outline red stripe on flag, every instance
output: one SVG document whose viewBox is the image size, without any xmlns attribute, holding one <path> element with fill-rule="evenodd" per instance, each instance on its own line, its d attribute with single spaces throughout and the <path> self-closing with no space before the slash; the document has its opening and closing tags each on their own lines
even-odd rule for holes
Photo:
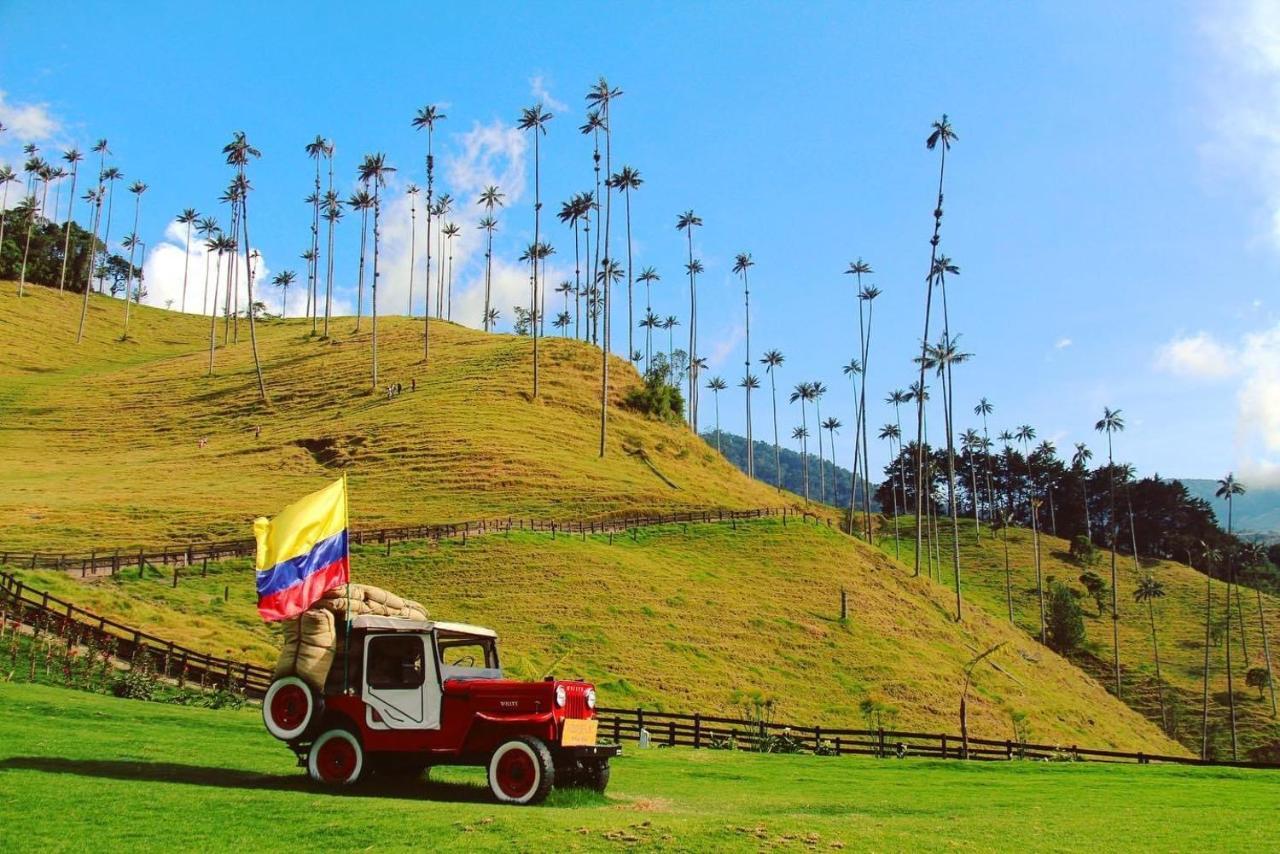
<svg viewBox="0 0 1280 854">
<path fill-rule="evenodd" d="M 259 599 L 258 610 L 264 621 L 282 620 L 296 617 L 317 601 L 327 590 L 349 582 L 349 560 L 345 554 L 343 557 L 309 575 L 297 584 Z"/>
</svg>

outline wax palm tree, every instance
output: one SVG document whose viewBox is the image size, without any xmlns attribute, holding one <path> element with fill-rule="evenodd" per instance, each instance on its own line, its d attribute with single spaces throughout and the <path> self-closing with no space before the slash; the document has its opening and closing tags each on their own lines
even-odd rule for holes
<svg viewBox="0 0 1280 854">
<path fill-rule="evenodd" d="M 406 315 L 412 318 L 413 302 L 413 291 L 415 279 L 416 253 L 416 204 L 420 189 L 416 184 L 410 183 L 405 190 L 410 202 L 411 224 L 410 234 L 411 238 L 407 310 Z"/>
<path fill-rule="evenodd" d="M 901 429 L 899 424 L 884 424 L 878 434 L 878 438 L 887 441 L 889 445 L 890 458 L 897 461 L 901 454 Z M 897 469 L 892 469 L 890 475 L 890 480 L 893 516 L 894 522 L 895 558 L 899 557 L 899 523 L 898 484 Z M 905 483 L 902 487 L 905 504 Z M 895 452 L 895 443 L 897 443 L 898 448 Z"/>
<path fill-rule="evenodd" d="M 230 238 L 214 227 L 205 242 L 206 257 L 216 254 L 217 260 L 214 278 L 214 291 L 210 314 L 210 336 L 209 359 L 207 376 L 212 376 L 214 365 L 214 357 L 216 345 L 216 333 L 217 311 L 219 284 L 221 280 L 221 273 L 222 259 L 227 247 L 230 243 Z"/>
<path fill-rule="evenodd" d="M 1072 457 L 1072 466 L 1076 471 L 1080 481 L 1082 490 L 1084 514 L 1086 523 L 1086 537 L 1092 543 L 1091 522 L 1087 489 L 1088 473 L 1088 464 L 1094 455 L 1083 442 L 1075 443 L 1075 451 Z"/>
<path fill-rule="evenodd" d="M 485 215 L 477 226 L 485 231 L 487 243 L 486 252 L 485 306 L 484 313 L 485 321 L 485 331 L 490 331 L 488 319 L 490 313 L 491 297 L 492 242 L 493 234 L 497 226 L 497 222 L 491 215 Z"/>
<path fill-rule="evenodd" d="M 288 288 L 293 285 L 296 280 L 296 272 L 289 270 L 285 270 L 276 274 L 273 278 L 272 283 L 281 291 L 281 318 L 286 317 L 287 295 Z"/>
<path fill-rule="evenodd" d="M 572 323 L 571 316 L 566 309 L 558 314 L 553 324 L 554 328 L 561 330 L 562 337 L 567 337 L 567 327 Z"/>
<path fill-rule="evenodd" d="M 0 165 L 0 246 L 3 246 L 3 241 L 6 219 L 2 213 L 8 209 L 7 201 L 8 191 L 8 184 L 18 182 L 18 177 L 9 165 Z M 91 245 L 90 249 L 91 255 L 96 251 Z M 92 261 L 89 266 L 92 270 Z"/>
<path fill-rule="evenodd" d="M 861 306 L 865 301 L 867 308 L 866 336 L 863 343 L 862 354 L 862 373 L 860 377 L 861 444 L 863 453 L 863 476 L 864 520 L 866 527 L 866 537 L 868 542 L 872 541 L 872 522 L 869 453 L 869 446 L 866 407 L 866 385 L 871 337 L 874 301 L 882 292 L 872 284 L 860 288 L 858 296 L 861 316 Z"/>
<path fill-rule="evenodd" d="M 661 278 L 652 266 L 646 266 L 635 279 L 645 284 L 645 291 L 646 318 L 653 317 L 651 302 L 651 286 Z M 646 335 L 646 347 L 645 354 L 646 368 L 651 358 L 653 325 L 649 325 Z"/>
<path fill-rule="evenodd" d="M 1044 490 L 1049 503 L 1051 527 L 1051 533 L 1057 537 L 1056 524 L 1056 511 L 1053 493 L 1055 485 L 1052 472 L 1046 465 Z M 1036 453 L 1048 462 L 1051 462 L 1056 454 L 1056 447 L 1050 440 L 1043 440 L 1036 449 Z"/>
<path fill-rule="evenodd" d="M 693 228 L 702 226 L 702 220 L 691 209 L 678 216 L 676 228 L 686 232 L 688 248 L 688 263 L 686 267 L 689 276 L 690 286 L 690 311 L 689 318 L 690 336 L 689 353 L 692 360 L 696 355 L 696 341 L 697 323 L 696 300 L 696 279 L 692 246 Z M 696 411 L 693 398 L 693 380 L 691 372 L 690 381 L 689 420 L 696 433 Z"/>
<path fill-rule="evenodd" d="M 862 363 L 856 358 L 852 358 L 842 368 L 842 373 L 850 379 L 854 412 L 854 419 L 853 423 L 855 440 L 853 451 L 853 460 L 851 468 L 850 499 L 848 511 L 848 523 L 850 535 L 854 535 L 854 523 L 857 506 L 857 497 L 863 454 L 860 426 L 862 422 L 863 413 L 859 398 L 859 379 L 863 371 Z M 862 536 L 866 537 L 867 527 L 864 523 L 860 527 Z"/>
<path fill-rule="evenodd" d="M 823 448 L 821 425 L 822 421 L 820 410 L 820 401 L 828 390 L 826 386 L 820 381 L 813 381 L 811 385 L 813 394 L 812 398 L 816 409 L 815 422 L 819 427 L 818 431 L 819 449 L 819 472 L 820 478 L 819 501 L 826 504 L 825 477 L 825 459 Z"/>
<path fill-rule="evenodd" d="M 485 313 L 484 322 L 486 329 L 492 329 L 496 324 L 500 316 L 500 311 L 495 308 L 491 308 Z"/>
<path fill-rule="evenodd" d="M 373 234 L 373 271 L 371 287 L 371 301 L 372 389 L 376 392 L 378 388 L 377 314 L 377 293 L 379 274 L 380 226 L 380 191 L 386 184 L 387 176 L 397 170 L 386 163 L 386 157 L 382 152 L 366 156 L 359 169 L 359 176 L 364 186 L 373 186 L 373 198 L 372 205 L 374 213 Z"/>
<path fill-rule="evenodd" d="M 1116 562 L 1116 550 L 1118 546 L 1118 522 L 1115 499 L 1115 468 L 1113 450 L 1113 434 L 1124 431 L 1124 422 L 1120 410 L 1112 410 L 1108 407 L 1104 407 L 1104 416 L 1095 423 L 1095 431 L 1106 433 L 1108 448 L 1108 459 L 1111 527 L 1111 579 L 1113 638 L 1113 669 L 1117 697 L 1122 699 L 1122 690 L 1119 659 L 1119 649 L 1118 626 L 1119 622 L 1118 605 L 1118 576 Z"/>
<path fill-rule="evenodd" d="M 128 339 L 130 296 L 130 290 L 132 274 L 134 267 L 134 253 L 138 243 L 137 232 L 139 220 L 141 198 L 148 188 L 146 184 L 140 181 L 135 181 L 127 190 L 135 196 L 135 215 L 133 231 L 130 236 L 132 240 L 127 247 L 130 251 L 128 266 L 126 273 L 124 326 L 121 340 L 124 341 Z M 139 288 L 138 301 L 140 302 L 141 288 Z"/>
<path fill-rule="evenodd" d="M 858 299 L 859 327 L 859 352 L 858 361 L 861 368 L 856 375 L 851 375 L 851 379 L 858 388 L 854 390 L 857 401 L 854 427 L 855 439 L 854 462 L 854 471 L 865 465 L 864 461 L 867 455 L 865 423 L 865 370 L 868 351 L 868 336 L 864 316 L 864 302 L 869 306 L 869 301 L 864 298 L 862 275 L 874 273 L 870 264 L 859 257 L 856 261 L 850 262 L 844 274 L 854 276 L 856 282 L 855 295 Z M 864 535 L 869 523 L 869 499 L 864 509 Z M 849 522 L 852 526 L 852 509 Z M 864 498 L 867 489 L 864 482 Z"/>
<path fill-rule="evenodd" d="M 261 363 L 257 347 L 254 305 L 252 259 L 254 255 L 251 249 L 248 221 L 247 204 L 249 184 L 245 174 L 246 167 L 251 160 L 261 156 L 260 152 L 248 142 L 243 132 L 236 132 L 231 142 L 226 145 L 223 150 L 228 164 L 236 168 L 240 191 L 239 198 L 241 231 L 244 239 L 244 250 L 246 269 L 246 283 L 248 303 L 248 318 L 252 348 L 259 389 L 260 398 L 264 403 L 267 398 Z"/>
<path fill-rule="evenodd" d="M 706 387 L 713 392 L 715 403 L 716 427 L 715 431 L 717 452 L 722 452 L 721 445 L 721 438 L 718 399 L 719 392 L 727 389 L 727 384 L 723 378 L 719 376 L 714 376 L 708 382 Z"/>
<path fill-rule="evenodd" d="M 336 226 L 343 216 L 342 208 L 343 204 L 335 192 L 329 191 L 326 196 L 325 211 L 324 216 L 327 226 L 326 297 L 325 313 L 322 336 L 327 339 L 329 335 L 329 323 L 331 318 L 333 273 L 334 263 L 334 242 Z"/>
<path fill-rule="evenodd" d="M 1157 691 L 1163 729 L 1168 730 L 1169 724 L 1165 709 L 1156 624 L 1154 617 L 1154 601 L 1165 596 L 1166 592 L 1161 582 L 1151 575 L 1147 575 L 1139 581 L 1138 585 L 1133 594 L 1135 602 L 1148 605 L 1156 674 Z"/>
<path fill-rule="evenodd" d="M 312 142 L 305 145 L 305 154 L 315 162 L 313 191 L 307 200 L 312 206 L 311 238 L 309 251 L 307 275 L 308 305 L 312 320 L 312 333 L 316 333 L 318 309 L 317 303 L 319 271 L 318 267 L 320 255 L 319 238 L 319 229 L 322 201 L 320 173 L 320 161 L 327 153 L 330 143 L 322 136 L 317 134 Z"/>
<path fill-rule="evenodd" d="M 1228 548 L 1226 555 L 1228 568 L 1228 593 L 1235 587 L 1235 609 L 1237 614 L 1242 646 L 1242 655 L 1245 662 L 1249 662 L 1243 617 L 1243 608 L 1238 584 L 1231 583 L 1236 573 L 1235 559 L 1236 553 Z M 1247 488 L 1234 478 L 1233 473 L 1229 473 L 1227 477 L 1219 480 L 1215 496 L 1226 500 L 1228 505 L 1228 535 L 1233 534 L 1233 522 L 1232 513 L 1234 496 L 1244 494 Z M 1231 610 L 1231 598 L 1228 594 L 1228 614 Z M 1132 510 L 1130 516 L 1132 521 Z"/>
<path fill-rule="evenodd" d="M 622 90 L 611 86 L 602 75 L 585 95 L 589 111 L 598 113 L 599 129 L 603 131 L 605 139 L 605 178 L 613 174 L 611 161 L 612 117 L 612 102 L 623 94 Z M 605 259 L 615 259 L 611 249 L 611 211 L 612 193 L 606 179 L 604 203 L 603 238 L 603 254 L 597 253 L 601 269 Z M 604 349 L 606 354 L 611 351 L 611 339 L 609 335 L 611 304 L 607 290 L 602 296 L 601 310 L 605 313 L 604 324 L 605 338 Z M 599 176 L 597 171 L 597 204 L 600 190 Z M 691 366 L 697 354 L 691 349 L 690 354 Z M 696 377 L 692 391 L 696 394 Z M 598 170 L 599 162 L 597 150 L 596 165 Z M 597 243 L 599 249 L 600 239 L 598 231 Z M 697 429 L 696 422 L 693 426 L 696 435 Z"/>
<path fill-rule="evenodd" d="M 446 264 L 445 259 L 445 237 L 443 233 L 445 218 L 451 211 L 453 200 L 450 194 L 442 193 L 436 203 L 434 210 L 430 212 L 440 224 L 436 232 L 436 246 L 439 261 L 436 272 L 436 316 L 438 320 L 444 318 Z"/>
<path fill-rule="evenodd" d="M 109 253 L 109 237 L 113 211 L 114 187 L 115 181 L 124 179 L 124 174 L 115 166 L 104 169 L 100 181 L 106 188 L 106 203 L 107 209 L 106 220 L 103 233 L 103 264 L 99 269 L 99 277 L 98 290 L 101 294 L 105 288 L 106 260 Z"/>
<path fill-rule="evenodd" d="M 601 182 L 601 157 L 599 141 L 600 134 L 605 128 L 605 121 L 599 109 L 588 110 L 584 124 L 578 128 L 583 135 L 591 134 L 593 141 L 594 192 L 590 194 L 590 202 L 588 212 L 592 209 L 600 212 Z M 593 256 L 591 251 L 589 215 L 584 225 L 584 240 L 591 262 L 591 271 L 587 281 L 593 281 L 599 270 L 601 230 L 597 216 L 596 239 Z"/>
<path fill-rule="evenodd" d="M 188 280 L 191 234 L 192 228 L 200 216 L 194 208 L 185 208 L 175 220 L 180 224 L 186 226 L 186 235 L 184 255 L 184 271 L 182 291 L 180 306 L 180 311 L 185 312 L 185 302 Z"/>
<path fill-rule="evenodd" d="M 994 410 L 994 406 L 983 396 L 974 408 L 974 414 L 980 416 L 983 422 L 983 450 L 988 450 L 992 447 L 988 427 L 988 417 Z M 992 486 L 991 467 L 991 458 L 989 452 L 986 457 L 986 464 L 985 469 L 989 511 L 989 520 L 994 521 L 995 504 Z"/>
<path fill-rule="evenodd" d="M 456 223 L 450 222 L 443 227 L 442 232 L 446 240 L 448 255 L 447 297 L 446 304 L 446 319 L 451 321 L 451 313 L 453 273 L 453 241 L 461 233 L 461 228 Z"/>
<path fill-rule="evenodd" d="M 958 622 L 962 617 L 962 603 L 960 589 L 960 573 L 959 534 L 956 489 L 954 437 L 954 392 L 951 379 L 953 365 L 966 362 L 971 356 L 958 350 L 958 341 L 944 334 L 942 340 L 936 345 L 926 349 L 926 365 L 936 370 L 943 389 L 944 420 L 947 444 L 948 502 L 952 525 L 952 551 L 954 579 L 956 587 L 956 618 Z"/>
<path fill-rule="evenodd" d="M 970 428 L 961 435 L 961 448 L 966 457 L 970 475 L 970 492 L 972 500 L 975 529 L 975 539 L 976 543 L 981 543 L 981 530 L 979 509 L 980 495 L 978 488 L 975 454 L 983 448 L 983 439 L 975 429 Z"/>
<path fill-rule="evenodd" d="M 807 492 L 808 465 L 807 446 L 807 440 L 809 436 L 809 432 L 806 427 L 798 426 L 793 429 L 791 436 L 793 439 L 800 443 L 801 456 L 804 470 L 806 489 L 806 502 L 808 501 Z"/>
<path fill-rule="evenodd" d="M 800 428 L 803 432 L 804 445 L 802 457 L 803 469 L 804 493 L 807 504 L 809 500 L 809 468 L 807 452 L 807 438 L 808 434 L 807 427 L 806 403 L 814 401 L 816 397 L 814 385 L 809 382 L 801 382 L 795 386 L 790 396 L 790 403 L 800 402 L 802 411 L 802 424 Z"/>
<path fill-rule="evenodd" d="M 545 111 L 542 104 L 538 103 L 531 107 L 523 109 L 516 126 L 521 130 L 532 131 L 535 145 L 535 163 L 534 246 L 540 245 L 540 213 L 542 205 L 540 199 L 540 138 L 546 134 L 546 125 L 553 118 L 553 114 Z M 538 331 L 536 323 L 531 331 L 533 338 L 533 398 L 538 397 Z M 532 311 L 536 311 L 539 304 L 538 297 L 538 259 L 536 251 L 532 259 Z"/>
<path fill-rule="evenodd" d="M 1035 479 L 1031 461 L 1030 443 L 1036 438 L 1036 429 L 1026 424 L 1019 426 L 1011 438 L 1015 439 L 1023 445 L 1024 455 L 1027 471 L 1029 493 L 1028 498 L 1033 536 L 1033 556 L 1037 582 L 1037 591 L 1040 609 L 1040 620 L 1041 626 L 1040 639 L 1043 644 L 1047 644 L 1047 632 L 1043 591 L 1043 579 L 1038 536 L 1038 510 L 1041 504 L 1035 493 Z"/>
<path fill-rule="evenodd" d="M 621 191 L 625 199 L 627 246 L 628 322 L 628 353 L 634 353 L 632 331 L 635 327 L 633 312 L 633 293 L 634 273 L 632 263 L 631 215 L 630 200 L 630 192 L 639 188 L 644 183 L 638 171 L 627 165 L 623 165 L 618 172 L 610 176 L 607 183 L 610 189 Z"/>
<path fill-rule="evenodd" d="M 63 256 L 59 285 L 60 293 L 64 290 L 69 257 L 69 242 L 73 218 L 71 212 L 75 197 L 76 184 L 78 175 L 78 164 L 83 160 L 83 156 L 74 146 L 63 153 L 63 160 L 71 165 L 71 184 L 70 188 L 68 214 L 65 226 Z M 3 225 L 0 223 L 0 245 L 3 245 Z M 0 185 L 8 180 L 0 172 Z M 0 213 L 5 209 L 4 203 L 0 202 Z M 89 248 L 92 256 L 92 247 Z"/>
<path fill-rule="evenodd" d="M 563 302 L 562 312 L 568 315 L 568 297 L 570 293 L 576 293 L 574 283 L 564 279 L 555 289 L 555 293 L 562 294 Z M 567 334 L 562 332 L 562 337 L 567 337 Z M 569 315 L 571 319 L 572 321 L 572 315 Z"/>
<path fill-rule="evenodd" d="M 440 111 L 436 105 L 428 105 L 419 109 L 410 125 L 418 130 L 427 129 L 428 145 L 426 157 L 427 185 L 427 197 L 426 201 L 427 217 L 426 243 L 427 253 L 424 288 L 426 293 L 426 301 L 424 313 L 424 365 L 429 359 L 430 278 L 431 274 L 431 228 L 434 199 L 434 172 L 433 135 L 436 122 L 444 120 L 448 117 Z"/>
<path fill-rule="evenodd" d="M 662 323 L 662 328 L 667 331 L 669 336 L 668 357 L 668 371 L 674 371 L 673 362 L 674 353 L 673 336 L 673 331 L 676 326 L 681 325 L 677 317 L 673 315 L 669 315 Z M 673 373 L 668 378 L 673 383 L 678 382 Z"/>
<path fill-rule="evenodd" d="M 32 156 L 23 167 L 29 174 L 29 193 L 20 209 L 27 224 L 25 245 L 22 257 L 18 296 L 23 297 L 32 236 L 36 220 L 42 215 L 38 198 L 40 194 L 36 184 L 42 181 L 47 184 L 47 164 L 38 158 Z"/>
<path fill-rule="evenodd" d="M 617 263 L 605 256 L 602 260 L 597 278 L 597 284 L 601 289 L 603 296 L 602 309 L 604 313 L 604 327 L 605 345 L 601 348 L 602 372 L 601 410 L 599 456 L 604 457 L 606 446 L 607 410 L 609 387 L 609 377 L 608 366 L 610 331 L 609 294 L 613 283 L 620 281 L 622 272 Z"/>
<path fill-rule="evenodd" d="M 368 221 L 368 214 L 373 206 L 373 196 L 368 191 L 367 186 L 354 192 L 348 199 L 346 203 L 350 209 L 361 212 L 361 234 L 358 271 L 357 306 L 356 323 L 354 331 L 359 332 L 362 318 L 365 262 L 366 256 Z"/>
<path fill-rule="evenodd" d="M 581 270 L 580 229 L 579 225 L 585 213 L 585 209 L 581 194 L 577 194 L 561 204 L 557 217 L 561 222 L 570 226 L 574 231 L 575 261 L 575 280 L 573 284 L 575 295 L 575 338 L 578 334 L 580 304 L 578 298 L 581 291 Z M 567 310 L 567 295 L 566 297 L 566 312 Z"/>
<path fill-rule="evenodd" d="M 771 384 L 774 434 L 775 440 L 775 474 L 776 486 L 780 492 L 782 488 L 782 481 L 780 463 L 780 449 L 778 429 L 776 383 L 776 369 L 782 365 L 785 358 L 781 352 L 775 349 L 767 351 L 759 361 L 763 364 L 770 378 Z"/>
<path fill-rule="evenodd" d="M 88 251 L 88 259 L 82 304 L 82 310 L 76 340 L 77 344 L 82 342 L 90 293 L 92 286 L 98 229 L 101 219 L 102 208 L 105 194 L 103 186 L 100 182 L 98 187 L 88 190 L 83 198 L 93 206 L 92 227 L 91 238 Z"/>
<path fill-rule="evenodd" d="M 828 418 L 820 422 L 820 428 L 828 431 L 828 446 L 830 450 L 833 476 L 833 485 L 832 489 L 833 501 L 836 492 L 835 471 L 836 466 L 834 446 L 834 440 L 836 432 L 844 425 L 835 416 L 829 416 Z"/>
<path fill-rule="evenodd" d="M 921 357 L 919 383 L 923 388 L 926 368 L 923 361 L 930 339 L 930 324 L 935 267 L 940 236 L 940 228 L 943 211 L 943 184 L 945 172 L 946 153 L 957 137 L 945 113 L 940 120 L 933 123 L 930 133 L 926 140 L 926 147 L 930 150 L 940 150 L 940 164 L 937 199 L 934 211 L 934 227 L 930 242 L 931 254 L 926 285 L 926 296 L 924 318 L 924 329 L 921 339 Z M 917 483 L 924 483 L 924 401 L 917 398 Z M 923 544 L 921 527 L 917 523 L 916 540 L 915 573 L 919 574 L 921 549 Z M 917 489 L 917 520 L 921 516 L 923 508 L 923 489 Z"/>
<path fill-rule="evenodd" d="M 733 267 L 733 272 L 741 276 L 743 284 L 744 302 L 745 346 L 745 362 L 746 370 L 750 372 L 751 360 L 749 291 L 748 270 L 755 264 L 750 253 L 743 252 L 736 255 Z M 750 389 L 746 393 L 747 472 L 748 476 L 754 477 L 754 469 Z"/>
<path fill-rule="evenodd" d="M 210 251 L 207 244 L 218 231 L 217 220 L 213 217 L 203 217 L 194 225 L 198 236 L 205 246 L 206 269 L 203 289 L 201 314 L 209 310 L 208 291 L 210 268 Z M 215 296 L 214 314 L 216 315 L 216 294 Z"/>
</svg>

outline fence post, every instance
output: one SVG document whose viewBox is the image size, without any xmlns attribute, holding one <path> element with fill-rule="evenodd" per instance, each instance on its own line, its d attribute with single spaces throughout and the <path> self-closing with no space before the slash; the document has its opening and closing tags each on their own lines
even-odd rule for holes
<svg viewBox="0 0 1280 854">
<path fill-rule="evenodd" d="M 202 565 L 201 576 L 206 578 L 207 574 L 208 558 L 207 556 L 202 559 Z"/>
<path fill-rule="evenodd" d="M 140 548 L 138 555 L 137 562 L 138 564 L 139 578 L 143 578 L 144 559 L 143 552 Z"/>
<path fill-rule="evenodd" d="M 948 756 L 948 740 L 946 734 L 942 734 L 940 738 L 941 738 L 941 758 L 946 759 Z"/>
<path fill-rule="evenodd" d="M 838 757 L 842 755 L 842 744 L 841 737 L 837 736 L 835 739 L 835 755 Z"/>
<path fill-rule="evenodd" d="M 616 715 L 613 720 L 614 738 L 614 743 L 620 744 L 621 740 L 621 715 Z"/>
<path fill-rule="evenodd" d="M 878 728 L 878 758 L 885 758 L 885 732 L 882 726 Z"/>
<path fill-rule="evenodd" d="M 224 603 L 229 601 L 229 585 L 224 587 Z"/>
<path fill-rule="evenodd" d="M 1006 740 L 1006 758 L 1011 761 L 1013 757 L 1013 748 L 1011 740 Z"/>
<path fill-rule="evenodd" d="M 669 721 L 668 734 L 668 746 L 675 746 L 675 720 Z"/>
<path fill-rule="evenodd" d="M 814 748 L 815 752 L 820 749 L 821 743 L 821 726 L 814 726 Z"/>
<path fill-rule="evenodd" d="M 694 748 L 697 749 L 701 748 L 701 718 L 700 713 L 695 713 L 694 718 Z"/>
</svg>

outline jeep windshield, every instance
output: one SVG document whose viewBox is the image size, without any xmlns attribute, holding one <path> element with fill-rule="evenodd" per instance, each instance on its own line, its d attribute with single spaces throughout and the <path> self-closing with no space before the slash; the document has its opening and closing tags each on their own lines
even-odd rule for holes
<svg viewBox="0 0 1280 854">
<path fill-rule="evenodd" d="M 440 659 L 440 671 L 442 680 L 456 679 L 460 680 L 475 679 L 502 679 L 503 674 L 499 664 L 495 639 L 490 637 L 480 637 L 441 632 L 438 636 L 438 647 Z"/>
</svg>

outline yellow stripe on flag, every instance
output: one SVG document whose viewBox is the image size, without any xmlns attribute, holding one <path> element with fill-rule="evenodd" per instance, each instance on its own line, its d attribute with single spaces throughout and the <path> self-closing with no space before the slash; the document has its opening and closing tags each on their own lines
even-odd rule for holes
<svg viewBox="0 0 1280 854">
<path fill-rule="evenodd" d="M 256 570 L 262 571 L 307 553 L 319 542 L 343 531 L 347 523 L 347 499 L 345 477 L 330 485 L 288 506 L 273 518 L 260 517 L 253 522 L 256 542 Z"/>
</svg>

